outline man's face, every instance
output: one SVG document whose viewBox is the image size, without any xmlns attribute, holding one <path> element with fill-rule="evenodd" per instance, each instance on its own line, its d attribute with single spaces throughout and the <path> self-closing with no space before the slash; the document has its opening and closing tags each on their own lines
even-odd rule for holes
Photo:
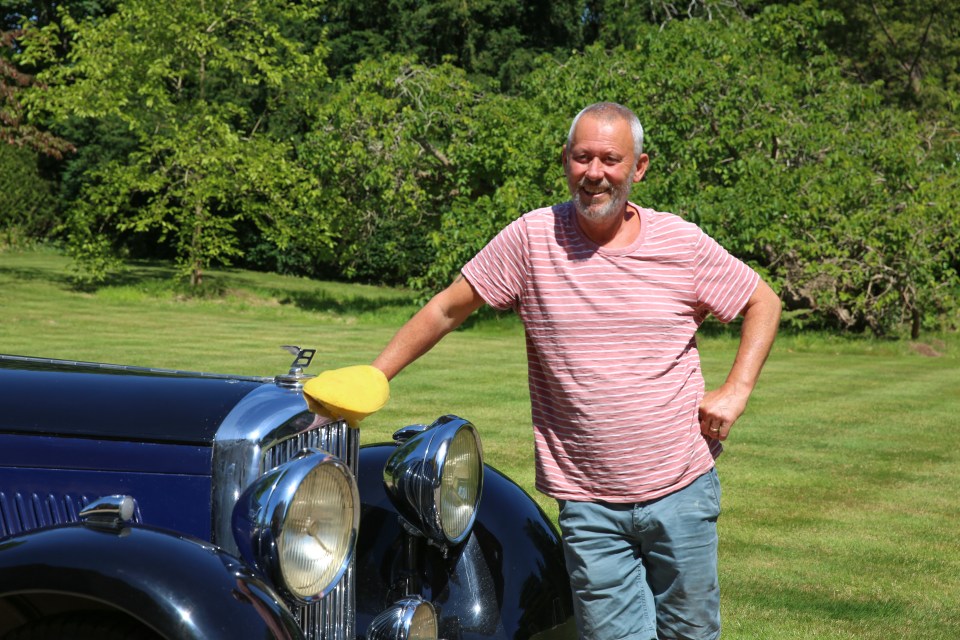
<svg viewBox="0 0 960 640">
<path fill-rule="evenodd" d="M 563 162 L 569 190 L 579 215 L 589 220 L 600 221 L 623 212 L 633 183 L 641 179 L 646 169 L 648 161 L 646 154 L 641 154 L 640 159 L 634 158 L 632 134 L 628 122 L 620 118 L 599 118 L 586 113 L 578 122 L 569 146 L 563 149 Z"/>
</svg>

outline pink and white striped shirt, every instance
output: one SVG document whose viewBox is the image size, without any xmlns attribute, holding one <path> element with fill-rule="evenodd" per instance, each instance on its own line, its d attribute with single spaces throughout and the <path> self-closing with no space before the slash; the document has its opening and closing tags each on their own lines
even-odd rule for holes
<svg viewBox="0 0 960 640">
<path fill-rule="evenodd" d="M 463 268 L 463 274 L 488 304 L 499 309 L 513 308 L 525 324 L 533 426 L 535 431 L 537 489 L 555 499 L 625 503 L 650 501 L 680 489 L 711 468 L 721 449 L 719 442 L 706 439 L 699 430 L 698 407 L 705 389 L 694 334 L 709 312 L 725 323 L 738 315 L 756 287 L 759 276 L 694 225 L 674 215 L 634 206 L 640 213 L 641 229 L 637 240 L 626 248 L 608 249 L 596 245 L 580 232 L 572 202 L 529 212 L 506 227 Z"/>
</svg>

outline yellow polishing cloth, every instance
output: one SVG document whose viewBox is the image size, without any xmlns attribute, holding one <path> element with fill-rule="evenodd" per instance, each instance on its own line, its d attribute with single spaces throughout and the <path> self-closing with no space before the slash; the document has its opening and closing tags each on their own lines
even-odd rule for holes
<svg viewBox="0 0 960 640">
<path fill-rule="evenodd" d="M 383 407 L 389 399 L 389 383 L 385 375 L 377 368 L 367 365 L 357 365 L 338 369 L 328 370 L 309 380 L 303 385 L 303 394 L 309 409 L 315 413 L 324 413 L 339 419 L 343 419 L 352 427 L 357 427 L 359 421 Z"/>
</svg>

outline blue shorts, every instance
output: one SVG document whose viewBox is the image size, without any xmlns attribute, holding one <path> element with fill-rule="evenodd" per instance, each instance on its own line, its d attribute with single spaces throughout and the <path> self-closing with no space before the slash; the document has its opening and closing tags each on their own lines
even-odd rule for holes
<svg viewBox="0 0 960 640">
<path fill-rule="evenodd" d="M 717 521 L 720 511 L 720 483 L 714 468 L 678 491 L 648 503 L 622 504 L 560 501 L 559 523 L 563 536 L 565 556 L 573 591 L 576 619 L 583 640 L 714 640 L 720 637 L 719 585 L 717 567 Z"/>
</svg>

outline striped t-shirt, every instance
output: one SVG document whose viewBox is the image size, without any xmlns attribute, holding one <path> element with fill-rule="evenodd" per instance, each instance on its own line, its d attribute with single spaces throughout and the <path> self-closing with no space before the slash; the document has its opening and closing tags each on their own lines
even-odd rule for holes
<svg viewBox="0 0 960 640">
<path fill-rule="evenodd" d="M 679 490 L 710 469 L 721 448 L 718 441 L 708 440 L 699 432 L 698 407 L 705 391 L 694 334 L 709 312 L 725 323 L 736 317 L 754 291 L 760 277 L 695 226 L 674 215 L 632 206 L 640 212 L 641 228 L 637 240 L 627 247 L 612 250 L 596 245 L 579 230 L 572 202 L 529 212 L 506 227 L 463 268 L 463 274 L 487 303 L 498 309 L 515 309 L 525 325 L 533 427 L 535 433 L 537 490 L 557 499 L 622 503 L 645 502 Z"/>
</svg>

